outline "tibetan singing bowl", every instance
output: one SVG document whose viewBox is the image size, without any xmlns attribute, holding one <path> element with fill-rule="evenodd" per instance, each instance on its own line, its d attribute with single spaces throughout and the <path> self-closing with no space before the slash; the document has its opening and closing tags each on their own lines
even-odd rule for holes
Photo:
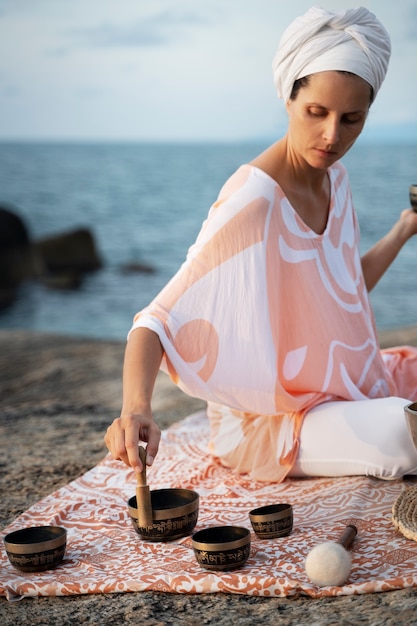
<svg viewBox="0 0 417 626">
<path fill-rule="evenodd" d="M 417 184 L 414 184 L 410 186 L 409 191 L 409 195 L 410 203 L 413 209 L 413 210 L 417 212 Z"/>
<path fill-rule="evenodd" d="M 15 531 L 5 535 L 4 542 L 7 554 L 11 564 L 18 569 L 25 572 L 39 572 L 57 567 L 63 559 L 66 548 L 66 540 L 67 530 L 61 527 L 51 526 L 39 526 L 35 527 L 30 527 Z"/>
<path fill-rule="evenodd" d="M 273 504 L 262 506 L 252 510 L 249 514 L 250 520 L 254 531 L 258 538 L 265 539 L 269 539 L 281 537 L 289 535 L 293 527 L 293 510 L 291 504 Z"/>
<path fill-rule="evenodd" d="M 196 559 L 200 566 L 209 570 L 232 570 L 242 567 L 246 562 L 250 553 L 250 530 L 246 528 L 235 526 L 218 526 L 216 527 L 211 527 L 195 532 L 192 538 L 192 545 Z"/>
<path fill-rule="evenodd" d="M 130 518 L 135 531 L 139 534 L 141 538 L 150 541 L 171 541 L 191 534 L 195 527 L 198 519 L 199 507 L 199 496 L 197 492 L 191 490 L 178 488 L 167 489 L 150 490 L 153 524 L 145 527 L 138 526 L 138 513 L 136 496 L 131 497 L 128 502 L 128 509 Z"/>
<path fill-rule="evenodd" d="M 417 401 L 412 403 L 408 404 L 404 407 L 405 416 L 408 430 L 413 442 L 414 446 L 417 447 Z"/>
</svg>

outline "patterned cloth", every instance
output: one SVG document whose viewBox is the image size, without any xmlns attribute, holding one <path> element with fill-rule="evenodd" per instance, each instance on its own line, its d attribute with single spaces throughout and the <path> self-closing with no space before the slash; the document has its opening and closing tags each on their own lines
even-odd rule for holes
<svg viewBox="0 0 417 626">
<path fill-rule="evenodd" d="M 259 168 L 243 165 L 225 184 L 185 262 L 177 274 L 150 305 L 136 316 L 134 327 L 146 326 L 158 334 L 165 351 L 163 368 L 186 393 L 206 400 L 212 425 L 211 451 L 226 465 L 247 473 L 255 480 L 281 481 L 292 467 L 298 452 L 298 438 L 305 413 L 314 406 L 332 399 L 355 400 L 391 396 L 414 399 L 417 395 L 417 349 L 403 349 L 380 353 L 373 315 L 363 277 L 358 243 L 359 235 L 347 173 L 338 162 L 329 169 L 331 199 L 327 228 L 320 236 L 308 228 L 290 204 L 279 185 Z"/>
<path fill-rule="evenodd" d="M 148 472 L 150 488 L 183 487 L 197 490 L 200 495 L 200 511 L 196 531 L 212 525 L 240 525 L 251 529 L 248 512 L 254 507 L 268 503 L 289 502 L 294 508 L 294 529 L 288 537 L 260 541 L 252 532 L 250 557 L 243 568 L 229 572 L 205 571 L 195 561 L 190 536 L 167 544 L 145 542 L 135 533 L 128 517 L 127 501 L 135 492 L 135 478 L 132 471 L 107 457 L 97 466 L 78 479 L 47 497 L 15 520 L 2 534 L 27 526 L 52 524 L 64 526 L 68 532 L 67 552 L 62 563 L 56 570 L 28 574 L 20 573 L 10 565 L 3 546 L 0 556 L 0 593 L 11 600 L 21 596 L 88 594 L 153 590 L 180 593 L 208 593 L 221 592 L 262 596 L 288 596 L 303 594 L 313 597 L 360 594 L 417 586 L 417 543 L 407 539 L 396 530 L 391 520 L 391 509 L 397 497 L 407 486 L 403 481 L 386 482 L 364 477 L 325 479 L 287 480 L 281 485 L 258 483 L 236 475 L 219 464 L 208 454 L 209 424 L 203 411 L 178 423 L 163 433 L 160 451 L 154 465 Z M 349 578 L 344 586 L 319 588 L 310 582 L 304 570 L 305 557 L 317 543 L 337 540 L 348 523 L 354 523 L 359 531 L 352 547 L 352 566 Z"/>
</svg>

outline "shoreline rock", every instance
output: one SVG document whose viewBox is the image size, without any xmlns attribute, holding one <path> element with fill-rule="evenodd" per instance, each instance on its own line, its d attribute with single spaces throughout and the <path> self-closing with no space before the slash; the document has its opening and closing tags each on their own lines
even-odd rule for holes
<svg viewBox="0 0 417 626">
<path fill-rule="evenodd" d="M 74 228 L 65 232 L 46 236 L 34 241 L 30 236 L 29 230 L 19 212 L 13 208 L 0 206 L 0 287 L 17 287 L 21 282 L 33 278 L 45 278 L 70 274 L 81 275 L 101 268 L 103 264 L 99 254 L 93 233 L 88 228 L 82 227 Z"/>
</svg>

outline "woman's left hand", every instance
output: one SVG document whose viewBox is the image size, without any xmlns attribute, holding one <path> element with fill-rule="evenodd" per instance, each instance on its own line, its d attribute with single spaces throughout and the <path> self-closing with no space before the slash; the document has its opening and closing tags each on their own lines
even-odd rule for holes
<svg viewBox="0 0 417 626">
<path fill-rule="evenodd" d="M 410 208 L 409 209 L 405 209 L 401 212 L 399 220 L 404 230 L 403 231 L 406 239 L 408 239 L 417 233 L 417 212 Z"/>
</svg>

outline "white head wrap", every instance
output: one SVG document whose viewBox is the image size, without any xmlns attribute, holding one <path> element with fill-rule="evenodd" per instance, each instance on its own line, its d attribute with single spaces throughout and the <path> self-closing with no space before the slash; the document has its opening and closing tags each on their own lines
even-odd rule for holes
<svg viewBox="0 0 417 626">
<path fill-rule="evenodd" d="M 348 71 L 361 77 L 373 87 L 375 97 L 384 79 L 388 65 L 391 51 L 390 36 L 373 13 L 362 7 L 355 9 L 348 9 L 340 13 L 329 12 L 319 7 L 313 7 L 304 15 L 295 19 L 285 31 L 281 38 L 278 50 L 273 61 L 273 78 L 279 97 L 288 102 L 294 82 L 298 79 L 317 72 L 333 70 Z"/>
</svg>

